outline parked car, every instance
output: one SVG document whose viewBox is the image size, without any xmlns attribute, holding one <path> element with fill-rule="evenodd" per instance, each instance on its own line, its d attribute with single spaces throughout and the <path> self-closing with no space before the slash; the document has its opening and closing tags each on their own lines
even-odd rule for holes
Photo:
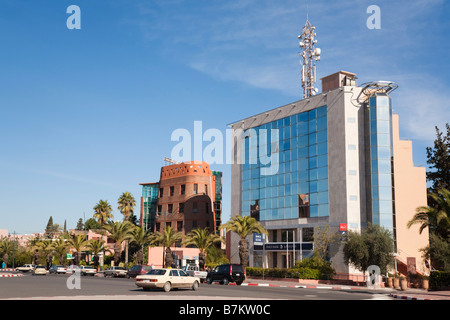
<svg viewBox="0 0 450 320">
<path fill-rule="evenodd" d="M 81 268 L 78 266 L 74 265 L 70 265 L 66 270 L 66 274 L 73 274 L 73 273 L 78 271 L 81 272 Z"/>
<path fill-rule="evenodd" d="M 110 267 L 110 268 L 105 270 L 104 272 L 104 276 L 107 277 L 126 277 L 127 273 L 127 271 L 125 268 L 121 267 Z"/>
<path fill-rule="evenodd" d="M 193 276 L 200 278 L 200 282 L 202 283 L 206 280 L 208 272 L 206 271 L 201 271 L 197 265 L 188 265 L 181 268 L 188 274 L 188 275 Z"/>
<path fill-rule="evenodd" d="M 244 271 L 242 266 L 238 264 L 225 264 L 217 267 L 211 272 L 208 273 L 206 280 L 207 283 L 210 284 L 213 282 L 218 282 L 221 284 L 227 285 L 231 282 L 235 282 L 237 285 L 241 285 L 244 280 L 245 280 L 245 276 Z"/>
<path fill-rule="evenodd" d="M 50 267 L 49 272 L 51 275 L 52 273 L 59 274 L 65 274 L 67 270 L 68 269 L 64 266 L 60 265 L 54 265 Z"/>
<path fill-rule="evenodd" d="M 138 276 L 136 275 L 140 275 L 145 274 L 151 270 L 152 270 L 152 267 L 147 265 L 135 265 L 128 270 L 127 274 L 127 278 L 132 278 Z"/>
<path fill-rule="evenodd" d="M 98 272 L 97 271 L 94 267 L 90 266 L 82 266 L 80 267 L 81 275 L 85 276 L 89 275 L 96 276 L 94 275 Z"/>
<path fill-rule="evenodd" d="M 39 265 L 35 266 L 35 267 L 33 271 L 33 275 L 47 275 L 47 271 L 45 266 L 43 265 Z"/>
<path fill-rule="evenodd" d="M 25 264 L 24 266 L 18 267 L 17 266 L 16 271 L 27 272 L 33 271 L 36 266 L 33 264 Z"/>
<path fill-rule="evenodd" d="M 182 269 L 151 269 L 148 273 L 144 275 L 140 275 L 136 276 L 136 281 L 135 283 L 137 287 L 142 287 L 145 291 L 149 290 L 153 288 L 162 288 L 166 292 L 170 291 L 173 288 L 186 288 L 194 290 L 198 290 L 199 286 L 199 278 L 187 275 Z"/>
</svg>

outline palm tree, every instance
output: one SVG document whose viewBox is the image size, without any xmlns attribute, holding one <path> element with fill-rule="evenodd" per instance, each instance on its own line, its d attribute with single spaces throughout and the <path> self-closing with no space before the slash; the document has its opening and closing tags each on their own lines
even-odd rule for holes
<svg viewBox="0 0 450 320">
<path fill-rule="evenodd" d="M 106 225 L 105 228 L 109 233 L 108 237 L 112 239 L 115 243 L 114 250 L 114 261 L 115 265 L 118 265 L 122 251 L 122 241 L 128 240 L 132 238 L 132 231 L 135 226 L 127 220 L 122 222 L 112 222 Z"/>
<path fill-rule="evenodd" d="M 105 224 L 106 224 L 108 220 L 113 218 L 113 215 L 111 214 L 112 208 L 108 201 L 104 200 L 100 200 L 97 205 L 93 208 L 95 212 L 93 216 L 93 218 L 97 219 L 98 223 L 99 223 L 102 235 L 102 239 L 103 237 L 103 228 Z M 103 253 L 102 257 L 104 257 L 104 250 Z M 101 265 L 103 266 L 103 259 Z"/>
<path fill-rule="evenodd" d="M 10 240 L 6 238 L 0 241 L 0 255 L 2 255 L 2 259 L 6 266 L 8 265 L 9 255 L 10 252 L 12 252 L 13 246 L 13 241 Z"/>
<path fill-rule="evenodd" d="M 38 250 L 45 255 L 46 259 L 46 267 L 49 268 L 52 260 L 52 253 L 54 248 L 53 245 L 52 240 L 42 240 L 36 243 L 36 245 Z"/>
<path fill-rule="evenodd" d="M 81 258 L 81 252 L 84 248 L 86 244 L 87 240 L 85 235 L 79 234 L 81 235 L 75 235 L 67 241 L 68 246 L 74 249 L 75 249 L 76 253 L 75 265 L 79 265 Z"/>
<path fill-rule="evenodd" d="M 199 266 L 201 270 L 204 270 L 205 262 L 206 250 L 210 247 L 217 243 L 222 242 L 222 239 L 217 235 L 213 234 L 209 232 L 209 228 L 205 227 L 207 228 L 202 229 L 198 228 L 194 229 L 186 235 L 185 241 L 183 242 L 185 246 L 192 245 L 200 249 L 199 258 Z"/>
<path fill-rule="evenodd" d="M 248 256 L 248 244 L 246 240 L 246 237 L 254 233 L 261 233 L 267 235 L 267 231 L 255 218 L 248 216 L 241 216 L 237 215 L 226 223 L 221 225 L 219 228 L 224 229 L 235 232 L 240 238 L 239 245 L 239 251 L 240 263 L 243 267 L 245 272 L 247 264 Z"/>
<path fill-rule="evenodd" d="M 446 189 L 441 189 L 435 193 L 431 193 L 427 196 L 431 197 L 431 201 L 434 205 L 417 207 L 415 216 L 408 222 L 407 227 L 409 228 L 415 224 L 420 224 L 419 233 L 422 233 L 424 229 L 428 227 L 430 231 L 439 235 L 447 239 L 450 234 L 450 191 Z"/>
<path fill-rule="evenodd" d="M 124 215 L 124 220 L 127 221 L 134 212 L 134 207 L 136 206 L 136 202 L 134 197 L 133 197 L 131 193 L 127 192 L 125 192 L 119 197 L 118 202 L 118 208 L 120 212 Z"/>
<path fill-rule="evenodd" d="M 124 221 L 129 221 L 130 217 L 134 212 L 134 208 L 136 204 L 135 198 L 133 197 L 131 193 L 127 192 L 125 192 L 119 197 L 118 202 L 118 207 L 119 211 L 123 214 L 124 218 Z M 126 240 L 125 245 L 125 264 L 128 265 L 128 250 L 129 246 L 128 244 L 128 240 Z"/>
<path fill-rule="evenodd" d="M 132 235 L 131 242 L 135 242 L 138 247 L 139 245 L 139 249 L 136 256 L 137 264 L 143 264 L 144 258 L 144 247 L 150 244 L 154 241 L 154 237 L 150 230 L 146 231 L 144 227 L 139 226 L 134 228 L 133 232 L 132 230 Z"/>
<path fill-rule="evenodd" d="M 160 245 L 161 245 L 165 248 L 164 257 L 163 261 L 164 265 L 169 267 L 173 264 L 172 252 L 170 248 L 174 243 L 182 239 L 182 235 L 184 235 L 180 232 L 176 232 L 171 226 L 166 226 L 161 234 L 161 232 L 155 232 L 154 237 L 155 237 L 154 242 Z"/>
<path fill-rule="evenodd" d="M 93 260 L 94 264 L 94 267 L 97 269 L 99 265 L 99 253 L 105 251 L 104 245 L 104 241 L 100 239 L 92 239 L 87 242 L 86 247 L 94 256 Z"/>
<path fill-rule="evenodd" d="M 100 200 L 96 206 L 94 208 L 95 213 L 94 213 L 93 217 L 96 218 L 101 228 L 107 223 L 109 219 L 113 218 L 113 215 L 111 214 L 112 210 L 112 208 L 108 201 L 102 200 Z"/>
<path fill-rule="evenodd" d="M 59 260 L 59 264 L 62 265 L 64 264 L 64 258 L 67 252 L 68 246 L 66 239 L 60 238 L 59 238 L 54 242 L 53 247 L 55 251 L 58 256 Z"/>
</svg>

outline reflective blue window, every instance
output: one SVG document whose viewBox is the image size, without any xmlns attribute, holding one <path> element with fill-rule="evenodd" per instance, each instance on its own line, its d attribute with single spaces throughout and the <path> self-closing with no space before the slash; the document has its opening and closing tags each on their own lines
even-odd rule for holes
<svg viewBox="0 0 450 320">
<path fill-rule="evenodd" d="M 250 206 L 256 200 L 260 200 L 260 219 L 266 220 L 298 218 L 298 198 L 300 193 L 310 195 L 310 216 L 328 216 L 328 181 L 327 106 L 319 108 L 268 123 L 247 131 L 247 137 L 244 141 L 245 162 L 242 168 L 242 190 L 243 198 L 242 211 L 243 215 L 249 215 Z M 272 175 L 261 175 L 261 166 L 267 167 L 267 165 L 262 165 L 256 157 L 261 154 L 271 155 L 272 151 L 278 152 L 279 166 L 272 171 Z M 259 136 L 260 147 L 254 143 L 255 129 L 278 129 L 279 141 L 271 141 L 272 133 L 260 131 Z M 255 157 L 256 161 L 249 163 Z"/>
</svg>

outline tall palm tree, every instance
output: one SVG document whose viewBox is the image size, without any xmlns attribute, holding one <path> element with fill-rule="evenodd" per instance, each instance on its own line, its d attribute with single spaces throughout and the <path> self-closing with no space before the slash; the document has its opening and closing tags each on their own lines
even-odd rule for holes
<svg viewBox="0 0 450 320">
<path fill-rule="evenodd" d="M 154 242 L 160 245 L 161 245 L 165 248 L 164 257 L 163 261 L 164 265 L 169 267 L 173 264 L 172 252 L 170 248 L 174 243 L 182 239 L 183 234 L 180 232 L 178 232 L 170 226 L 168 226 L 164 228 L 163 232 L 159 232 L 159 231 L 154 233 L 154 238 L 155 236 Z"/>
<path fill-rule="evenodd" d="M 113 218 L 111 205 L 105 200 L 100 200 L 93 209 L 94 209 L 95 214 L 94 212 L 93 218 L 97 219 L 97 220 L 100 225 L 101 233 L 103 239 L 103 229 L 104 225 L 108 222 L 108 220 Z M 101 265 L 103 266 L 103 261 L 102 259 Z M 103 253 L 102 257 L 104 257 L 104 250 Z"/>
<path fill-rule="evenodd" d="M 226 223 L 221 225 L 219 228 L 234 232 L 240 237 L 239 246 L 239 251 L 240 263 L 243 267 L 245 272 L 247 266 L 248 254 L 248 244 L 246 240 L 246 237 L 254 233 L 261 233 L 267 235 L 267 231 L 255 218 L 248 216 L 241 216 L 237 215 Z"/>
<path fill-rule="evenodd" d="M 127 220 L 122 222 L 111 222 L 106 225 L 105 228 L 109 233 L 108 237 L 112 239 L 115 243 L 114 248 L 114 261 L 115 265 L 118 265 L 121 256 L 122 250 L 122 241 L 128 240 L 132 238 L 132 233 L 131 233 L 135 226 Z"/>
<path fill-rule="evenodd" d="M 75 265 L 79 265 L 80 264 L 81 256 L 81 251 L 84 249 L 87 242 L 86 237 L 86 236 L 81 234 L 79 235 L 75 235 L 67 241 L 68 246 L 74 249 L 75 249 L 76 253 Z"/>
<path fill-rule="evenodd" d="M 209 228 L 205 227 L 207 228 L 202 229 L 198 228 L 192 230 L 191 232 L 187 234 L 185 239 L 183 243 L 187 246 L 192 245 L 196 247 L 200 250 L 199 257 L 199 266 L 201 270 L 204 270 L 205 262 L 206 250 L 210 247 L 217 243 L 222 242 L 222 239 L 217 235 L 213 234 L 209 232 Z"/>
<path fill-rule="evenodd" d="M 446 189 L 441 189 L 435 193 L 430 193 L 429 196 L 431 198 L 433 205 L 417 207 L 415 216 L 406 224 L 408 228 L 415 224 L 420 224 L 419 233 L 422 233 L 424 229 L 428 227 L 430 231 L 444 237 L 444 239 L 448 238 L 450 234 L 450 191 Z"/>
<path fill-rule="evenodd" d="M 127 192 L 125 192 L 119 197 L 118 202 L 118 208 L 120 212 L 124 215 L 124 220 L 127 221 L 134 212 L 134 207 L 136 206 L 136 202 L 134 197 L 133 197 L 131 193 Z"/>
<path fill-rule="evenodd" d="M 143 264 L 144 260 L 144 247 L 152 243 L 154 239 L 153 235 L 150 230 L 146 231 L 144 227 L 139 226 L 134 228 L 132 232 L 132 237 L 130 241 L 135 243 L 139 248 L 136 258 L 137 262 L 137 264 Z"/>
<path fill-rule="evenodd" d="M 123 214 L 124 218 L 124 221 L 129 221 L 130 217 L 134 212 L 134 207 L 136 206 L 136 202 L 134 197 L 133 197 L 131 193 L 127 192 L 125 192 L 119 197 L 118 202 L 118 207 L 119 211 Z M 129 247 L 128 240 L 125 240 L 125 264 L 128 265 L 128 249 Z"/>
<path fill-rule="evenodd" d="M 100 200 L 96 205 L 94 208 L 95 213 L 94 213 L 93 217 L 97 220 L 100 225 L 101 228 L 107 223 L 109 219 L 113 218 L 113 215 L 111 214 L 112 210 L 112 208 L 108 201 L 104 200 Z"/>
</svg>

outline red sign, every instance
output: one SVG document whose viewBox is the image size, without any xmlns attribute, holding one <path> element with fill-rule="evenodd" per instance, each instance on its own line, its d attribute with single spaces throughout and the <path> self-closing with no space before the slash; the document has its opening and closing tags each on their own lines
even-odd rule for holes
<svg viewBox="0 0 450 320">
<path fill-rule="evenodd" d="M 347 224 L 343 223 L 340 223 L 339 226 L 339 231 L 347 231 Z"/>
</svg>

